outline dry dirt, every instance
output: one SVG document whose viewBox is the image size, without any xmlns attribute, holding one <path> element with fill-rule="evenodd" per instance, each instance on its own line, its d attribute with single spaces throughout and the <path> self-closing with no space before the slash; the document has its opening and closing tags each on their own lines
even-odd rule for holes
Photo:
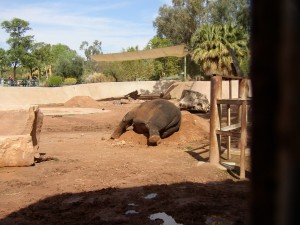
<svg viewBox="0 0 300 225">
<path fill-rule="evenodd" d="M 78 97 L 69 101 L 64 107 L 97 107 L 105 110 L 101 113 L 79 115 L 45 116 L 40 143 L 40 152 L 44 154 L 43 160 L 30 167 L 15 168 L 0 168 L 0 224 L 26 224 L 30 225 L 51 224 L 131 224 L 135 225 L 148 224 L 246 224 L 247 220 L 249 188 L 249 179 L 242 181 L 238 179 L 239 156 L 235 156 L 230 160 L 237 165 L 233 171 L 220 170 L 207 163 L 208 155 L 209 114 L 193 114 L 182 111 L 182 125 L 179 131 L 163 141 L 159 146 L 146 146 L 146 136 L 137 134 L 130 130 L 121 136 L 119 140 L 111 140 L 110 135 L 124 115 L 132 108 L 138 106 L 141 102 L 137 100 L 123 104 L 118 101 L 96 102 L 92 101 Z M 174 223 L 167 223 L 167 219 L 156 219 L 157 213 L 164 213 L 172 218 Z M 249 176 L 249 159 L 247 159 L 247 176 Z M 221 161 L 226 161 L 223 156 Z"/>
</svg>

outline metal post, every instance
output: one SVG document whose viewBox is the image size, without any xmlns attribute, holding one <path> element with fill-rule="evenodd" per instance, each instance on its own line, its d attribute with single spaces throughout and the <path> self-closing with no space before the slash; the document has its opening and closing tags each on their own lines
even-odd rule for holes
<svg viewBox="0 0 300 225">
<path fill-rule="evenodd" d="M 219 118 L 218 112 L 217 99 L 221 99 L 222 95 L 222 77 L 220 76 L 213 76 L 211 79 L 211 91 L 210 112 L 210 145 L 209 160 L 211 164 L 219 164 L 220 159 L 218 141 L 216 132 L 219 127 L 220 127 Z"/>
</svg>

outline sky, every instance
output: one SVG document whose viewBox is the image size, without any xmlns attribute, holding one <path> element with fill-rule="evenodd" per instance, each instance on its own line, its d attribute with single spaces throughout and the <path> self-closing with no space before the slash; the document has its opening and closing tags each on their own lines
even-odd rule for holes
<svg viewBox="0 0 300 225">
<path fill-rule="evenodd" d="M 34 42 L 44 42 L 52 45 L 60 43 L 68 46 L 82 56 L 84 54 L 79 48 L 82 42 L 86 41 L 91 45 L 96 40 L 101 41 L 103 53 L 111 53 L 120 52 L 128 47 L 137 46 L 141 49 L 145 47 L 150 39 L 155 36 L 156 31 L 153 26 L 153 22 L 158 15 L 159 8 L 165 4 L 171 5 L 172 0 L 25 0 L 0 0 L 0 6 L 1 10 L 0 17 L 0 23 L 6 20 L 10 21 L 14 18 L 18 18 L 27 21 L 31 30 L 26 32 L 25 35 L 34 35 Z M 0 48 L 8 49 L 6 42 L 9 36 L 0 26 Z"/>
</svg>

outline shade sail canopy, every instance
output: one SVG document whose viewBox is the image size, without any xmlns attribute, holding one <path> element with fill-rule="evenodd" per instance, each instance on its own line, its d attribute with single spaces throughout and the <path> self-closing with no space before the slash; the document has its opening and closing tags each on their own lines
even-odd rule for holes
<svg viewBox="0 0 300 225">
<path fill-rule="evenodd" d="M 185 45 L 178 45 L 176 46 L 161 48 L 146 50 L 130 52 L 117 53 L 105 54 L 99 54 L 93 55 L 91 56 L 92 60 L 106 62 L 127 61 L 133 60 L 148 59 L 153 59 L 171 56 L 178 57 L 183 57 L 187 55 L 188 54 L 188 50 L 187 50 Z"/>
</svg>

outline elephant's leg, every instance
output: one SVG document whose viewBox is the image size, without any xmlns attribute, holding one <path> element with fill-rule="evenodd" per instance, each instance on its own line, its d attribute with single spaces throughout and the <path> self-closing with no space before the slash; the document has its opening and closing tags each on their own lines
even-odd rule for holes
<svg viewBox="0 0 300 225">
<path fill-rule="evenodd" d="M 161 140 L 159 131 L 157 127 L 158 126 L 156 126 L 152 124 L 147 124 L 147 127 L 149 131 L 149 137 L 148 141 L 150 145 L 157 145 L 160 141 Z"/>
<path fill-rule="evenodd" d="M 178 121 L 178 118 L 174 118 L 172 122 L 162 131 L 161 136 L 163 138 L 165 138 L 169 136 L 175 132 L 179 130 L 181 123 L 181 118 L 180 116 Z"/>
<path fill-rule="evenodd" d="M 180 124 L 181 123 L 177 123 L 175 126 L 171 127 L 164 131 L 161 135 L 162 138 L 165 138 L 171 135 L 175 132 L 179 130 Z"/>
<path fill-rule="evenodd" d="M 129 112 L 125 115 L 120 123 L 111 136 L 111 139 L 116 139 L 120 137 L 126 130 L 126 129 L 132 125 L 133 121 L 134 113 L 131 111 Z"/>
</svg>

